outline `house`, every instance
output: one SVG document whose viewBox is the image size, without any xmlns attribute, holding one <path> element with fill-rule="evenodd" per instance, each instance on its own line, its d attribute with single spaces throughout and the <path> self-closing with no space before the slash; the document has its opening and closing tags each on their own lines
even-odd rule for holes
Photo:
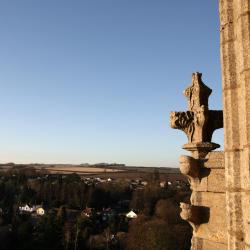
<svg viewBox="0 0 250 250">
<path fill-rule="evenodd" d="M 93 212 L 93 209 L 92 208 L 88 208 L 88 207 L 84 209 L 81 214 L 83 217 L 91 217 Z"/>
<path fill-rule="evenodd" d="M 42 216 L 45 214 L 45 211 L 43 207 L 38 207 L 36 210 L 36 214 Z"/>
<path fill-rule="evenodd" d="M 31 213 L 35 211 L 36 209 L 36 207 L 35 206 L 31 206 L 27 204 L 26 205 L 20 206 L 19 207 L 19 211 L 22 212 L 26 212 Z"/>
<path fill-rule="evenodd" d="M 138 217 L 136 213 L 135 212 L 134 213 L 132 209 L 130 212 L 126 214 L 126 217 L 130 219 L 134 219 Z"/>
<path fill-rule="evenodd" d="M 161 181 L 160 183 L 160 187 L 163 188 L 167 186 L 167 182 L 165 181 Z"/>
</svg>

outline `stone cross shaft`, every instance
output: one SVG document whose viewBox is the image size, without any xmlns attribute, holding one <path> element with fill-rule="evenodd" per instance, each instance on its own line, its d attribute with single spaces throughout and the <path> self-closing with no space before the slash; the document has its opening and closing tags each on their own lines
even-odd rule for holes
<svg viewBox="0 0 250 250">
<path fill-rule="evenodd" d="M 172 128 L 181 130 L 185 132 L 188 138 L 188 143 L 183 146 L 183 148 L 192 152 L 198 152 L 198 156 L 203 158 L 210 151 L 214 149 L 219 147 L 219 145 L 211 142 L 212 138 L 212 135 L 215 130 L 223 127 L 223 115 L 222 111 L 209 110 L 208 104 L 208 100 L 212 90 L 203 83 L 201 78 L 202 74 L 197 72 L 192 74 L 192 84 L 184 91 L 184 95 L 187 97 L 189 110 L 185 112 L 171 112 L 170 117 L 170 124 Z"/>
</svg>

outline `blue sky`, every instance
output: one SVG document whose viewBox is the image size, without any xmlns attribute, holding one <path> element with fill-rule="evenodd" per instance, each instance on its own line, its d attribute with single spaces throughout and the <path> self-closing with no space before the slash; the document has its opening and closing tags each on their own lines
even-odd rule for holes
<svg viewBox="0 0 250 250">
<path fill-rule="evenodd" d="M 204 82 L 214 90 L 210 100 L 210 107 L 214 109 L 222 109 L 219 45 L 219 23 L 217 0 L 206 1 L 194 0 L 185 1 L 147 0 L 77 0 L 73 1 L 57 0 L 3 0 L 0 4 L 0 28 L 1 32 L 0 49 L 0 161 L 25 163 L 29 162 L 74 163 L 117 162 L 132 165 L 159 166 L 178 166 L 178 156 L 187 153 L 181 149 L 181 145 L 187 142 L 185 134 L 180 131 L 169 128 L 169 111 L 187 110 L 186 100 L 182 95 L 182 90 L 190 84 L 192 72 L 198 71 L 202 72 Z M 223 145 L 223 130 L 214 133 L 213 141 Z"/>
</svg>

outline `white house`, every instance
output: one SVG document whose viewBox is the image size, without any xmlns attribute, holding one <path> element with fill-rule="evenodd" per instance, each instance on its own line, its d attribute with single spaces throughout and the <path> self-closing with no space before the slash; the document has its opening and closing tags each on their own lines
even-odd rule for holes
<svg viewBox="0 0 250 250">
<path fill-rule="evenodd" d="M 93 212 L 93 209 L 91 208 L 86 207 L 82 212 L 81 215 L 84 217 L 91 217 Z"/>
<path fill-rule="evenodd" d="M 19 206 L 19 211 L 23 212 L 27 212 L 31 213 L 35 211 L 35 210 L 34 206 L 30 206 L 27 204 L 23 206 Z"/>
<path fill-rule="evenodd" d="M 167 184 L 166 181 L 161 181 L 160 184 L 161 189 L 162 188 L 166 187 Z"/>
<path fill-rule="evenodd" d="M 40 215 L 43 215 L 45 212 L 41 205 L 37 206 L 33 205 L 34 206 L 30 206 L 27 204 L 23 206 L 19 206 L 19 211 L 22 212 L 31 213 L 35 212 Z"/>
<path fill-rule="evenodd" d="M 134 219 L 138 217 L 136 213 L 131 210 L 130 212 L 126 214 L 126 217 L 130 219 Z"/>
<path fill-rule="evenodd" d="M 43 207 L 38 207 L 36 210 L 37 215 L 43 216 L 45 213 L 45 209 L 44 211 Z"/>
</svg>

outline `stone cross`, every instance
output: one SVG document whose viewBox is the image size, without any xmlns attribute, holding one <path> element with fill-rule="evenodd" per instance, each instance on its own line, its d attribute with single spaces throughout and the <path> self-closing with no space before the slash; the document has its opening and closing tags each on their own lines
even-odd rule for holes
<svg viewBox="0 0 250 250">
<path fill-rule="evenodd" d="M 219 145 L 211 142 L 212 138 L 212 135 L 215 130 L 223 127 L 223 112 L 221 111 L 209 110 L 208 104 L 208 100 L 212 90 L 203 83 L 201 78 L 202 74 L 197 72 L 192 74 L 192 84 L 184 91 L 184 95 L 187 97 L 189 110 L 185 112 L 170 112 L 170 124 L 172 128 L 181 130 L 185 132 L 188 138 L 188 143 L 182 147 L 187 150 L 192 152 L 195 158 L 204 158 L 208 152 L 219 147 Z"/>
</svg>

